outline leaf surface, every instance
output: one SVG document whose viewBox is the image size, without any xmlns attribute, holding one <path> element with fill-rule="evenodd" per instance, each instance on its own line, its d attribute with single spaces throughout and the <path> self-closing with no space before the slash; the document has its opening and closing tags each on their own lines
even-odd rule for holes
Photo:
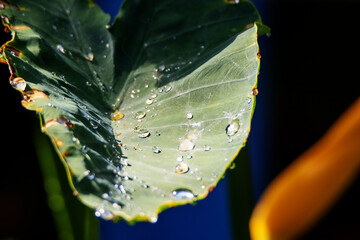
<svg viewBox="0 0 360 240">
<path fill-rule="evenodd" d="M 74 192 L 83 203 L 96 209 L 95 215 L 108 219 L 120 217 L 131 222 L 143 220 L 155 222 L 159 212 L 169 207 L 193 202 L 204 198 L 214 187 L 246 141 L 255 104 L 256 86 L 259 64 L 257 35 L 266 31 L 254 6 L 246 0 L 234 5 L 224 1 L 171 1 L 139 0 L 125 1 L 118 16 L 112 26 L 107 25 L 110 17 L 102 12 L 96 4 L 84 0 L 72 1 L 20 0 L 2 3 L 1 15 L 4 25 L 13 33 L 13 39 L 2 46 L 2 61 L 9 63 L 11 74 L 10 83 L 24 94 L 23 106 L 40 113 L 43 131 L 50 137 L 68 172 L 69 179 Z"/>
</svg>

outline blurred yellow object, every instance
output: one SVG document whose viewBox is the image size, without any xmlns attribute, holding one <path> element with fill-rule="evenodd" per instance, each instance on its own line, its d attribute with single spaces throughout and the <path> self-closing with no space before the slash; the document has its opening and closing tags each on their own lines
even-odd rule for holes
<svg viewBox="0 0 360 240">
<path fill-rule="evenodd" d="M 310 228 L 332 205 L 356 176 L 360 166 L 360 97 L 352 105 L 337 121 L 317 143 L 299 157 L 276 178 L 269 186 L 261 198 L 254 210 L 250 220 L 250 232 L 252 240 L 278 240 L 293 239 L 300 235 Z"/>
</svg>

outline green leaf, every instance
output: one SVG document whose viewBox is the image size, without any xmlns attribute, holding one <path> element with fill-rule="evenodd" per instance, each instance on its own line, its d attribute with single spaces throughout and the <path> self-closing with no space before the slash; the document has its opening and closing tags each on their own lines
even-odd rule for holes
<svg viewBox="0 0 360 240">
<path fill-rule="evenodd" d="M 70 184 L 78 198 L 86 205 L 96 209 L 95 214 L 106 219 L 122 218 L 131 222 L 144 220 L 155 222 L 159 212 L 167 208 L 197 201 L 204 198 L 215 186 L 246 141 L 255 104 L 256 86 L 259 63 L 257 36 L 269 30 L 262 23 L 255 8 L 249 1 L 241 1 L 237 4 L 220 0 L 179 1 L 133 0 L 125 1 L 113 25 L 109 28 L 109 16 L 103 13 L 94 3 L 83 0 L 52 1 L 38 0 L 20 0 L 1 3 L 3 24 L 13 33 L 13 39 L 2 46 L 2 61 L 9 63 L 11 74 L 10 83 L 24 94 L 22 105 L 29 109 L 37 111 L 41 117 L 42 129 L 51 139 L 68 173 Z"/>
</svg>

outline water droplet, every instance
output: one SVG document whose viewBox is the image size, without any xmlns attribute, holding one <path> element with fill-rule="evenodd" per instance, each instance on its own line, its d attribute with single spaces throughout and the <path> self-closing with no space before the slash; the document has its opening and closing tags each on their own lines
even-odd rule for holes
<svg viewBox="0 0 360 240">
<path fill-rule="evenodd" d="M 172 190 L 172 195 L 177 199 L 181 200 L 182 199 L 193 199 L 195 197 L 191 190 L 185 189 L 177 189 L 173 191 Z"/>
<path fill-rule="evenodd" d="M 141 129 L 140 131 L 139 129 L 138 136 L 140 138 L 146 138 L 150 136 L 150 132 L 145 129 Z"/>
<path fill-rule="evenodd" d="M 90 121 L 90 123 L 94 130 L 96 130 L 98 127 L 98 123 L 94 121 Z"/>
<path fill-rule="evenodd" d="M 146 112 L 137 112 L 136 116 L 135 116 L 137 120 L 141 120 L 142 119 L 146 116 Z"/>
<path fill-rule="evenodd" d="M 166 93 L 167 93 L 173 88 L 170 86 L 166 87 L 164 89 L 165 94 Z"/>
<path fill-rule="evenodd" d="M 94 58 L 94 54 L 90 52 L 91 53 L 88 53 L 85 57 L 85 59 L 91 62 L 91 60 L 92 62 Z"/>
<path fill-rule="evenodd" d="M 239 0 L 226 0 L 227 3 L 232 4 L 237 4 L 241 1 Z"/>
<path fill-rule="evenodd" d="M 44 123 L 44 128 L 48 128 L 55 125 L 62 125 L 66 127 L 73 128 L 74 126 L 69 120 L 62 116 L 57 116 L 59 117 L 55 117 L 46 121 L 45 125 Z"/>
<path fill-rule="evenodd" d="M 186 116 L 187 119 L 192 119 L 193 118 L 193 114 L 189 113 L 187 113 Z"/>
<path fill-rule="evenodd" d="M 159 154 L 159 152 L 160 154 L 162 150 L 157 147 L 158 146 L 153 146 L 152 149 L 153 153 Z"/>
<path fill-rule="evenodd" d="M 62 52 L 60 53 L 65 53 L 65 50 L 63 46 L 59 44 L 56 46 L 56 47 L 58 51 Z"/>
<path fill-rule="evenodd" d="M 187 139 L 183 139 L 180 143 L 178 149 L 180 151 L 189 151 L 194 149 L 195 145 L 191 140 Z"/>
<path fill-rule="evenodd" d="M 165 66 L 163 65 L 162 65 L 158 67 L 158 71 L 162 72 L 163 71 L 165 70 Z"/>
<path fill-rule="evenodd" d="M 26 82 L 23 78 L 19 77 L 17 77 L 11 80 L 11 82 L 12 87 L 13 87 L 18 90 L 20 91 L 24 91 L 26 87 Z"/>
<path fill-rule="evenodd" d="M 203 147 L 204 151 L 210 151 L 211 149 L 211 147 L 207 145 L 204 145 Z"/>
<path fill-rule="evenodd" d="M 89 173 L 87 176 L 88 179 L 92 181 L 93 180 L 95 179 L 95 174 L 93 173 Z"/>
<path fill-rule="evenodd" d="M 240 120 L 236 119 L 232 121 L 226 128 L 226 133 L 228 136 L 232 136 L 236 134 L 240 128 L 239 121 Z"/>
<path fill-rule="evenodd" d="M 124 114 L 117 110 L 111 114 L 112 120 L 116 121 L 120 120 L 124 118 Z"/>
<path fill-rule="evenodd" d="M 110 220 L 114 218 L 114 215 L 108 210 L 107 210 L 102 206 L 98 207 L 97 207 L 95 211 L 95 215 L 96 217 L 100 217 L 106 220 Z"/>
<path fill-rule="evenodd" d="M 175 169 L 175 173 L 179 174 L 183 174 L 188 172 L 189 171 L 189 167 L 186 163 L 182 162 L 180 162 L 180 163 L 176 165 Z"/>
<path fill-rule="evenodd" d="M 252 98 L 250 97 L 247 98 L 247 103 L 250 104 L 252 102 Z"/>
<path fill-rule="evenodd" d="M 92 85 L 88 80 L 86 83 L 87 86 L 92 86 Z"/>
<path fill-rule="evenodd" d="M 254 96 L 258 95 L 259 92 L 257 88 L 253 88 L 251 92 L 252 95 Z"/>
<path fill-rule="evenodd" d="M 158 219 L 155 217 L 151 217 L 150 222 L 152 223 L 156 223 Z"/>
<path fill-rule="evenodd" d="M 148 99 L 144 102 L 148 105 L 150 105 L 156 100 L 152 99 Z"/>
</svg>

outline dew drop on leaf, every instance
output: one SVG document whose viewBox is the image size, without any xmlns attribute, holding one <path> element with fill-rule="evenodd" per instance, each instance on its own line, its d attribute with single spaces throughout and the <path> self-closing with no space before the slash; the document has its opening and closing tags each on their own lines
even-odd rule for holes
<svg viewBox="0 0 360 240">
<path fill-rule="evenodd" d="M 145 129 L 141 129 L 140 131 L 139 129 L 138 136 L 140 138 L 146 138 L 150 136 L 150 132 L 149 131 Z"/>
<path fill-rule="evenodd" d="M 189 167 L 186 163 L 182 162 L 181 162 L 177 164 L 175 168 L 175 173 L 179 174 L 183 174 L 188 172 L 189 171 Z"/>
<path fill-rule="evenodd" d="M 189 151 L 194 149 L 195 145 L 191 140 L 187 139 L 185 139 L 181 140 L 181 141 L 178 148 L 179 151 Z"/>
<path fill-rule="evenodd" d="M 116 121 L 120 120 L 124 118 L 124 114 L 117 110 L 111 114 L 112 120 Z"/>
<path fill-rule="evenodd" d="M 248 97 L 247 99 L 247 103 L 250 104 L 252 102 L 252 98 Z"/>
<path fill-rule="evenodd" d="M 16 89 L 20 91 L 24 91 L 26 87 L 26 82 L 23 78 L 19 77 L 15 78 L 11 80 L 11 85 Z"/>
<path fill-rule="evenodd" d="M 95 215 L 96 217 L 100 217 L 106 220 L 110 220 L 113 219 L 114 215 L 108 210 L 107 211 L 104 207 L 100 206 L 101 207 L 97 207 L 95 211 Z"/>
<path fill-rule="evenodd" d="M 94 54 L 90 52 L 91 53 L 89 53 L 85 56 L 86 60 L 91 61 L 89 62 L 93 61 L 94 57 Z"/>
<path fill-rule="evenodd" d="M 158 71 L 160 71 L 161 72 L 165 70 L 165 66 L 164 65 L 160 65 L 162 66 L 159 66 Z"/>
<path fill-rule="evenodd" d="M 172 190 L 172 195 L 177 199 L 181 200 L 182 199 L 193 199 L 195 197 L 191 190 L 185 189 L 177 189 L 173 191 Z"/>
<path fill-rule="evenodd" d="M 65 53 L 65 50 L 63 46 L 59 44 L 56 46 L 56 47 L 58 51 L 62 52 L 60 53 Z"/>
<path fill-rule="evenodd" d="M 237 119 L 233 120 L 226 128 L 226 133 L 228 136 L 232 136 L 236 134 L 238 131 L 240 127 L 239 122 L 239 120 Z"/>
<path fill-rule="evenodd" d="M 204 145 L 203 147 L 204 151 L 210 151 L 211 149 L 211 147 L 207 145 Z"/>
<path fill-rule="evenodd" d="M 152 149 L 153 153 L 157 154 L 161 153 L 162 150 L 156 146 L 153 146 Z"/>
<path fill-rule="evenodd" d="M 137 120 L 141 120 L 142 119 L 146 116 L 146 112 L 138 112 L 135 117 L 136 117 Z"/>
<path fill-rule="evenodd" d="M 192 119 L 193 118 L 193 114 L 191 113 L 187 113 L 186 116 L 187 119 Z"/>
<path fill-rule="evenodd" d="M 254 96 L 258 95 L 259 92 L 257 88 L 253 88 L 251 92 L 252 95 Z"/>
<path fill-rule="evenodd" d="M 148 105 L 151 105 L 154 101 L 154 99 L 148 99 L 144 102 Z"/>
</svg>

